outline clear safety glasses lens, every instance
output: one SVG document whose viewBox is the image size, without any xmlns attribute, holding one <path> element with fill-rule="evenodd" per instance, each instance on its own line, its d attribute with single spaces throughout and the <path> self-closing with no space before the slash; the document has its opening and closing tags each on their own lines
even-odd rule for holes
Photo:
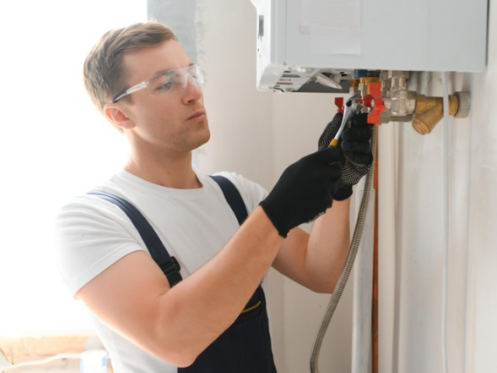
<svg viewBox="0 0 497 373">
<path fill-rule="evenodd" d="M 190 77 L 193 83 L 198 86 L 202 86 L 204 82 L 204 77 L 202 72 L 196 65 L 180 68 L 182 69 L 169 70 L 152 79 L 148 82 L 147 87 L 151 95 L 162 95 L 184 90 L 187 86 Z"/>
<path fill-rule="evenodd" d="M 114 103 L 118 101 L 124 97 L 144 88 L 147 88 L 151 95 L 162 95 L 184 90 L 187 86 L 190 77 L 193 83 L 198 86 L 202 86 L 204 82 L 204 76 L 202 71 L 196 64 L 178 69 L 168 70 L 151 79 L 148 81 L 144 81 L 128 89 L 122 93 L 116 96 L 113 100 Z"/>
</svg>

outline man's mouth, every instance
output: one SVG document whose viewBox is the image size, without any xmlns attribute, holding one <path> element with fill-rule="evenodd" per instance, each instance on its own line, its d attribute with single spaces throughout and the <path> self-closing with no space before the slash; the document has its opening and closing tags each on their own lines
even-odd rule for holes
<svg viewBox="0 0 497 373">
<path fill-rule="evenodd" d="M 205 116 L 205 110 L 198 110 L 192 115 L 188 118 L 188 120 L 195 119 L 203 119 Z"/>
</svg>

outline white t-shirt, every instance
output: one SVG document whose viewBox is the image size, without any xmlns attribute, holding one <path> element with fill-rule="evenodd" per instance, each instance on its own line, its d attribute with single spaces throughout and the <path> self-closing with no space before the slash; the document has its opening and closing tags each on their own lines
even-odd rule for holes
<svg viewBox="0 0 497 373">
<path fill-rule="evenodd" d="M 207 175 L 196 172 L 203 187 L 196 189 L 173 189 L 150 183 L 125 171 L 121 171 L 105 184 L 94 188 L 110 192 L 123 198 L 138 208 L 156 232 L 170 255 L 175 257 L 180 264 L 182 277 L 186 278 L 202 266 L 221 250 L 240 226 L 217 183 Z M 75 198 L 63 207 L 56 221 L 56 235 L 58 239 L 57 259 L 62 278 L 73 295 L 88 282 L 125 255 L 138 250 L 148 251 L 135 227 L 123 211 L 115 205 L 96 196 L 84 195 Z M 170 373 L 178 371 L 175 367 L 149 354 L 124 338 L 93 317 L 96 331 L 109 353 L 115 373 L 153 372 Z M 237 187 L 250 214 L 267 194 L 262 187 L 236 174 L 224 172 L 219 174 L 226 177 Z"/>
</svg>

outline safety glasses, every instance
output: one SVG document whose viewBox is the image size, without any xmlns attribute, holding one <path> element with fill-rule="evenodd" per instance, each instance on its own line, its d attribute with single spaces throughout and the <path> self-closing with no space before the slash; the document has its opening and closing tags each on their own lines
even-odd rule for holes
<svg viewBox="0 0 497 373">
<path fill-rule="evenodd" d="M 204 76 L 201 69 L 196 65 L 191 65 L 182 68 L 164 71 L 154 75 L 151 79 L 142 82 L 132 87 L 117 95 L 112 101 L 114 104 L 124 97 L 142 89 L 147 88 L 151 96 L 162 95 L 166 95 L 186 89 L 189 77 L 196 86 L 202 86 L 204 82 Z"/>
</svg>

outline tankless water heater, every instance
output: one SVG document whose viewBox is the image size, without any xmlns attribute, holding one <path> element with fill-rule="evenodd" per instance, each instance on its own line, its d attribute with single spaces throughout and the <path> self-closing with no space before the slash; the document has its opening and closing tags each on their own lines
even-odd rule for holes
<svg viewBox="0 0 497 373">
<path fill-rule="evenodd" d="M 487 0 L 251 0 L 257 10 L 257 86 L 260 90 L 283 91 L 297 91 L 311 81 L 316 83 L 316 75 L 326 85 L 339 90 L 354 69 L 372 70 L 481 72 L 485 69 L 487 44 Z"/>
</svg>

